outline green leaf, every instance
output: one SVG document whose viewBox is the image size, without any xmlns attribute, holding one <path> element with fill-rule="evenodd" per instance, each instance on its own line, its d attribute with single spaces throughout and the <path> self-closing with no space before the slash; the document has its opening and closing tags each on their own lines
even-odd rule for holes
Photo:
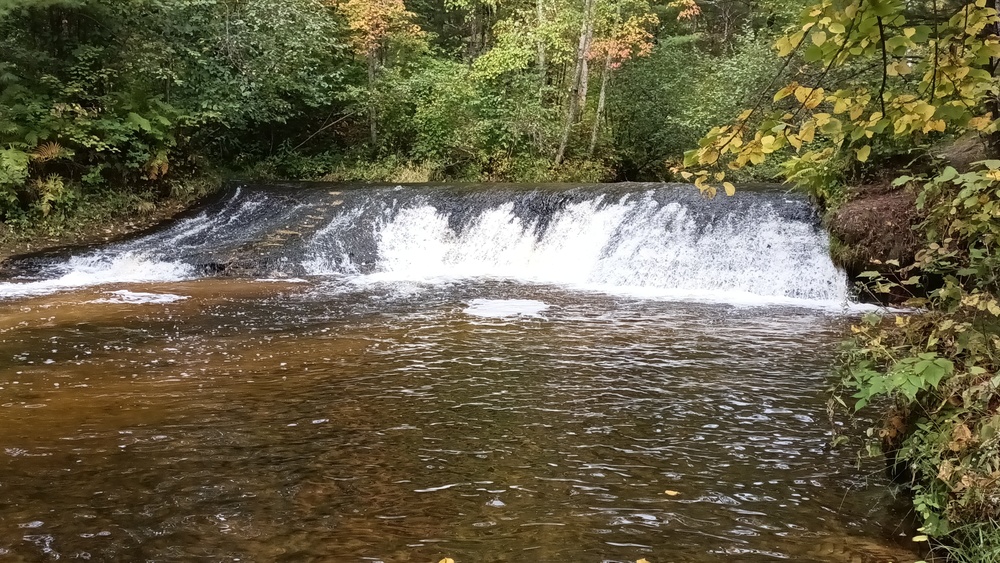
<svg viewBox="0 0 1000 563">
<path fill-rule="evenodd" d="M 129 122 L 135 125 L 142 130 L 147 132 L 151 131 L 151 122 L 138 114 L 134 112 L 130 112 L 128 115 Z"/>
<path fill-rule="evenodd" d="M 803 58 L 805 62 L 811 63 L 821 61 L 824 57 L 824 52 L 822 48 L 815 45 L 809 45 L 805 50 L 803 54 Z"/>
</svg>

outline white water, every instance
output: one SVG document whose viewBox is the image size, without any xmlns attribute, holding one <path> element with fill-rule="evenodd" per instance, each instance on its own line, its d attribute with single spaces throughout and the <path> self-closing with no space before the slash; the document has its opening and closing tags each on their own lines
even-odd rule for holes
<svg viewBox="0 0 1000 563">
<path fill-rule="evenodd" d="M 534 317 L 539 317 L 542 312 L 549 308 L 549 305 L 541 301 L 535 300 L 508 299 L 504 300 L 482 299 L 473 299 L 463 312 L 472 316 L 497 318 L 523 316 Z"/>
<path fill-rule="evenodd" d="M 48 294 L 69 289 L 109 284 L 178 281 L 192 278 L 193 268 L 189 265 L 176 262 L 158 260 L 137 252 L 125 252 L 115 256 L 96 254 L 74 257 L 58 267 L 53 278 L 36 281 L 0 283 L 0 298 Z"/>
<path fill-rule="evenodd" d="M 846 277 L 829 259 L 827 234 L 809 223 L 784 219 L 765 206 L 756 209 L 753 217 L 732 215 L 709 225 L 700 225 L 681 203 L 658 204 L 649 196 L 636 201 L 624 201 L 604 206 L 599 198 L 569 205 L 554 215 L 543 236 L 537 237 L 535 223 L 526 223 L 515 215 L 512 202 L 484 210 L 472 223 L 458 233 L 449 226 L 448 217 L 429 204 L 406 208 L 374 227 L 379 257 L 374 273 L 354 278 L 358 282 L 434 282 L 484 277 L 569 286 L 584 289 L 654 298 L 668 298 L 747 303 L 814 303 L 829 306 L 845 305 L 848 300 Z M 324 267 L 330 263 L 314 259 L 307 266 L 313 276 L 339 273 Z M 343 265 L 343 257 L 337 260 L 340 273 L 359 270 L 356 264 Z"/>
<path fill-rule="evenodd" d="M 134 292 L 127 290 L 112 291 L 105 292 L 109 297 L 99 299 L 90 301 L 90 303 L 129 304 L 167 304 L 188 299 L 188 296 L 184 296 L 171 294 L 140 292 Z"/>
<path fill-rule="evenodd" d="M 327 213 L 319 229 L 302 242 L 297 255 L 293 249 L 279 249 L 281 258 L 293 267 L 280 275 L 336 276 L 356 283 L 429 284 L 476 278 L 504 279 L 646 298 L 694 300 L 752 304 L 791 304 L 837 308 L 849 305 L 846 276 L 829 259 L 827 234 L 809 219 L 790 219 L 775 206 L 805 206 L 804 202 L 746 195 L 750 204 L 736 207 L 712 203 L 693 212 L 683 201 L 657 201 L 662 189 L 612 198 L 597 192 L 542 212 L 518 213 L 519 193 L 502 194 L 487 205 L 462 207 L 461 227 L 456 226 L 433 194 L 397 201 L 395 193 L 373 192 Z M 210 255 L 218 245 L 258 240 L 273 229 L 296 229 L 288 213 L 311 204 L 296 203 L 290 207 L 262 192 L 242 196 L 238 190 L 215 214 L 204 213 L 142 239 L 70 259 L 49 268 L 43 280 L 0 283 L 0 298 L 44 294 L 80 287 L 143 282 L 168 282 L 195 278 L 202 269 L 175 258 L 177 248 L 192 255 L 207 249 Z M 277 218 L 259 213 L 286 213 Z"/>
</svg>

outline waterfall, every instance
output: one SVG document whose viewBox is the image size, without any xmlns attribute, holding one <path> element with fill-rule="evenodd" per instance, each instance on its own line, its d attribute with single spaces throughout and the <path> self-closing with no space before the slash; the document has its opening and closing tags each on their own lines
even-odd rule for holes
<svg viewBox="0 0 1000 563">
<path fill-rule="evenodd" d="M 262 277 L 301 276 L 332 277 L 358 283 L 416 282 L 420 283 L 491 278 L 623 294 L 723 300 L 738 299 L 787 300 L 844 303 L 848 300 L 846 275 L 835 267 L 828 254 L 829 240 L 807 200 L 776 190 L 750 190 L 708 201 L 689 185 L 629 184 L 581 186 L 387 186 L 359 188 L 312 184 L 291 186 L 239 186 L 194 214 L 157 232 L 74 256 L 36 257 L 14 261 L 12 279 L 0 284 L 0 297 L 56 291 L 71 287 L 126 282 L 167 281 L 218 275 Z"/>
</svg>

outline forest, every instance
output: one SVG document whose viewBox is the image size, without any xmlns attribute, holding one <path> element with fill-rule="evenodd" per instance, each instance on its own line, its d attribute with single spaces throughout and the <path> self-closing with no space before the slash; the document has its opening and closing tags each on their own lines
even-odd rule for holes
<svg viewBox="0 0 1000 563">
<path fill-rule="evenodd" d="M 998 14 L 987 0 L 672 0 L 4 0 L 0 13 L 0 240 L 16 240 L 152 214 L 162 205 L 199 198 L 225 178 L 411 182 L 448 181 L 531 182 L 671 181 L 694 183 L 708 198 L 733 193 L 742 181 L 783 181 L 809 195 L 826 213 L 834 255 L 873 300 L 924 309 L 920 315 L 869 315 L 853 328 L 853 343 L 845 352 L 830 412 L 867 427 L 866 452 L 887 456 L 895 473 L 910 486 L 921 535 L 958 561 L 995 561 L 1000 555 L 1000 377 L 1000 254 L 1000 163 L 996 149 L 1000 107 Z M 887 253 L 870 234 L 912 238 L 912 248 Z M 857 222 L 854 240 L 843 223 Z"/>
<path fill-rule="evenodd" d="M 5 223 L 32 222 L 43 216 L 53 225 L 92 199 L 122 199 L 118 205 L 150 207 L 162 197 L 195 189 L 197 177 L 213 173 L 330 180 L 480 180 L 503 181 L 586 180 L 660 180 L 672 177 L 670 169 L 710 126 L 733 115 L 741 103 L 764 86 L 778 66 L 769 47 L 801 7 L 787 2 L 652 3 L 644 0 L 542 1 L 444 0 L 314 1 L 6 1 L 0 14 L 4 58 L 0 63 L 0 217 Z"/>
</svg>

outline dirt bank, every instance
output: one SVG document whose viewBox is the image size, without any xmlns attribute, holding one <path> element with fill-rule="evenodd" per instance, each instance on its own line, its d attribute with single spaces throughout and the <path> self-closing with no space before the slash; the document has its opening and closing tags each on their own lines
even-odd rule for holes
<svg viewBox="0 0 1000 563">
<path fill-rule="evenodd" d="M 852 278 L 864 271 L 874 270 L 886 272 L 897 269 L 885 266 L 888 261 L 895 261 L 902 266 L 911 264 L 922 244 L 919 235 L 914 229 L 922 219 L 915 203 L 915 194 L 908 188 L 895 188 L 887 184 L 873 184 L 852 189 L 849 200 L 827 216 L 826 224 L 834 239 L 831 243 L 831 253 L 835 261 L 844 268 Z"/>
</svg>

